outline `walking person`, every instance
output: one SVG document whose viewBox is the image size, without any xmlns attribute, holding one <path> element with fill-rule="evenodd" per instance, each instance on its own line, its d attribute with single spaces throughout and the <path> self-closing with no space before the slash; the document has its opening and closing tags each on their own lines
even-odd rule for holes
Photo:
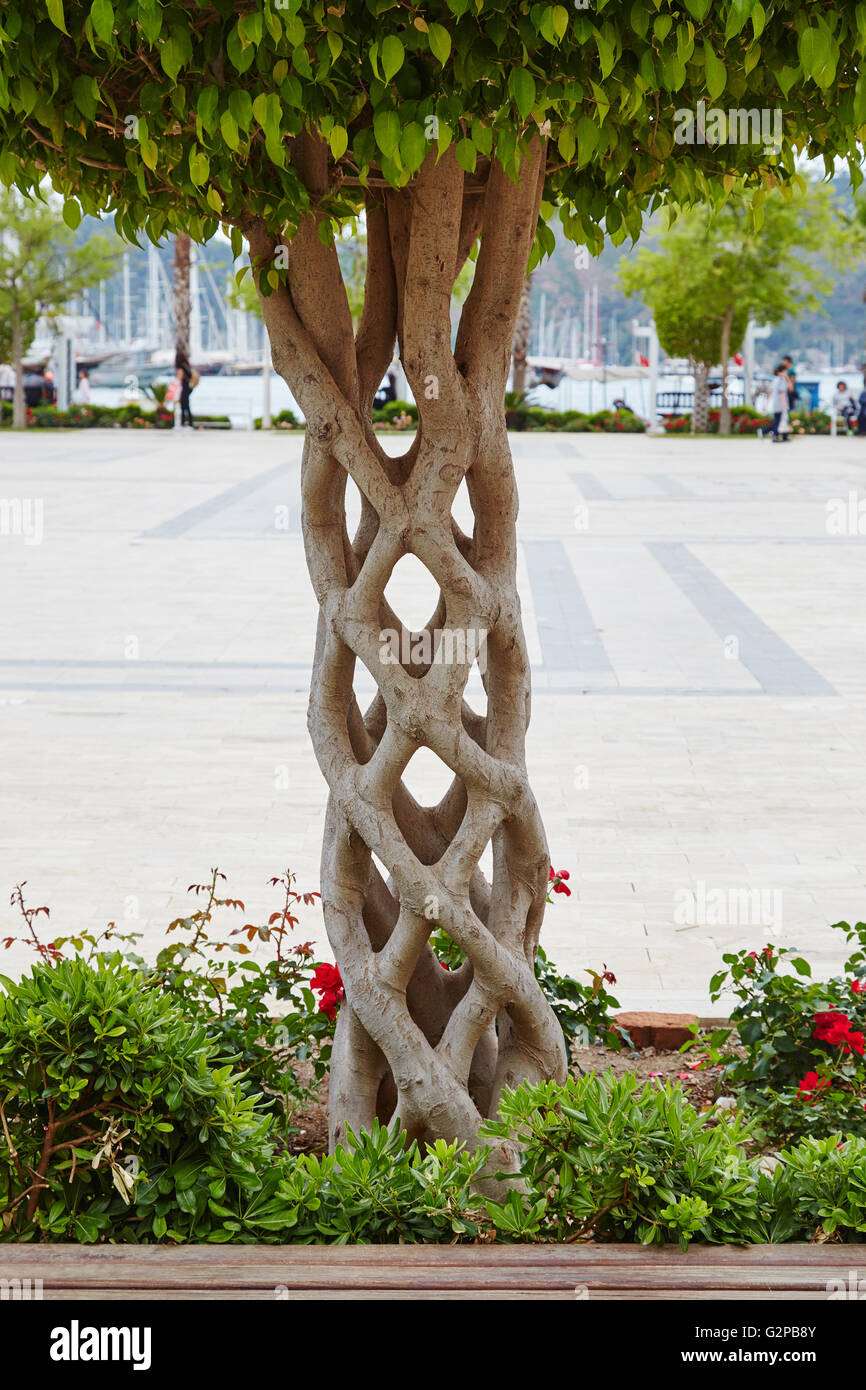
<svg viewBox="0 0 866 1390">
<path fill-rule="evenodd" d="M 772 426 L 772 442 L 787 442 L 790 429 L 789 418 L 789 398 L 787 369 L 783 360 L 776 368 L 770 388 L 769 408 L 773 415 Z"/>
<path fill-rule="evenodd" d="M 175 364 L 175 374 L 180 386 L 181 427 L 195 428 L 190 407 L 190 395 L 199 378 L 197 373 L 190 363 L 187 355 L 182 349 L 178 348 L 176 353 Z"/>
<path fill-rule="evenodd" d="M 796 382 L 796 376 L 793 365 L 793 361 L 790 355 L 787 354 L 781 358 L 781 362 L 785 369 L 787 383 L 788 399 L 788 407 L 789 415 L 793 413 L 796 407 L 797 396 L 798 394 Z"/>
</svg>

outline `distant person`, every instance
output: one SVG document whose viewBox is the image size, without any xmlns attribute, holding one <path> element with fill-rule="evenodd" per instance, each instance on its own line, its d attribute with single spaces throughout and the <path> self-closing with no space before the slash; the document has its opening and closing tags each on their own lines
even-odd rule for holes
<svg viewBox="0 0 866 1390">
<path fill-rule="evenodd" d="M 787 442 L 790 430 L 789 417 L 789 397 L 787 368 L 783 360 L 776 368 L 770 388 L 769 408 L 773 415 L 772 426 L 772 442 Z"/>
<path fill-rule="evenodd" d="M 785 368 L 787 382 L 788 396 L 788 407 L 789 413 L 793 413 L 796 405 L 797 393 L 796 377 L 791 356 L 786 354 L 780 361 Z"/>
<path fill-rule="evenodd" d="M 90 405 L 91 391 L 89 377 L 86 371 L 81 373 L 78 382 L 77 391 L 79 403 L 85 406 Z"/>
<path fill-rule="evenodd" d="M 50 368 L 46 368 L 43 374 L 43 382 L 42 393 L 44 401 L 48 404 L 53 405 L 56 398 L 56 392 L 53 372 Z"/>
<path fill-rule="evenodd" d="M 859 408 L 857 419 L 857 434 L 860 436 L 866 435 L 866 377 L 864 377 L 864 390 L 861 392 L 858 400 Z"/>
<path fill-rule="evenodd" d="M 837 383 L 832 407 L 837 417 L 841 417 L 847 429 L 851 430 L 852 424 L 858 414 L 858 404 L 848 389 L 846 381 L 840 379 Z"/>
<path fill-rule="evenodd" d="M 176 351 L 175 368 L 175 374 L 180 386 L 181 427 L 195 428 L 190 407 L 190 395 L 193 388 L 193 369 L 186 354 L 181 348 Z"/>
</svg>

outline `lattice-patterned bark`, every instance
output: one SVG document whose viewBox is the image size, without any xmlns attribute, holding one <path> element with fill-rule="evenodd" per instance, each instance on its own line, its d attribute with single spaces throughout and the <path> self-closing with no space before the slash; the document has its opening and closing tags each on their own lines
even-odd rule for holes
<svg viewBox="0 0 866 1390">
<path fill-rule="evenodd" d="M 481 1118 L 494 1113 L 503 1086 L 564 1075 L 565 1055 L 562 1033 L 534 978 L 533 962 L 546 898 L 549 859 L 543 828 L 527 779 L 524 748 L 530 701 L 529 669 L 516 586 L 516 490 L 502 408 L 515 318 L 538 213 L 545 157 L 538 141 L 516 186 L 497 164 L 470 182 L 450 153 L 427 161 L 409 187 L 368 194 L 368 261 L 364 313 L 355 339 L 336 253 L 317 237 L 316 199 L 327 187 L 325 147 L 306 137 L 293 153 L 311 197 L 311 211 L 290 243 L 288 286 L 262 301 L 276 364 L 308 418 L 302 473 L 304 541 L 320 612 L 308 722 L 316 755 L 330 789 L 322 864 L 322 891 L 327 930 L 346 985 L 331 1065 L 331 1134 L 335 1143 L 352 1129 L 397 1116 L 411 1136 L 475 1141 Z M 441 591 L 425 632 L 469 634 L 467 653 L 455 641 L 452 660 L 431 660 L 389 607 L 384 591 L 396 564 L 407 553 L 423 561 Z M 370 425 L 371 400 L 391 358 L 395 339 L 419 409 L 419 432 L 405 456 L 393 460 L 380 448 Z M 424 745 L 454 773 L 450 789 L 435 808 L 418 805 L 401 778 L 413 754 Z M 456 275 L 480 233 L 477 271 L 451 351 L 450 295 Z M 486 634 L 486 715 L 470 709 L 464 695 L 472 664 L 474 635 Z M 456 971 L 442 971 L 427 941 L 437 921 L 467 954 Z M 277 248 L 260 223 L 245 226 L 256 264 L 266 266 Z M 472 536 L 462 533 L 451 512 L 465 477 L 475 521 Z M 379 692 L 363 713 L 352 688 L 359 661 L 373 677 Z M 346 478 L 355 480 L 363 511 L 354 540 L 346 532 Z M 382 632 L 396 629 L 408 645 L 405 661 L 383 660 Z M 478 863 L 492 841 L 493 883 L 487 884 Z"/>
</svg>

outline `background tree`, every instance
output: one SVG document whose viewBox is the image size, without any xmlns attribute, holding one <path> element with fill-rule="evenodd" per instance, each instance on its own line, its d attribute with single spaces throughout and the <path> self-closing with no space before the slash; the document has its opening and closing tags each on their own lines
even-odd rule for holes
<svg viewBox="0 0 866 1390">
<path fill-rule="evenodd" d="M 115 207 L 118 229 L 130 235 L 147 222 L 155 237 L 178 229 L 206 241 L 224 222 L 239 254 L 248 239 L 274 360 L 307 417 L 302 473 L 304 545 L 320 612 L 309 715 L 313 747 L 330 789 L 322 861 L 323 914 L 347 991 L 335 1038 L 330 1094 L 332 1138 L 381 1118 L 400 1120 L 411 1136 L 475 1141 L 481 1117 L 495 1111 L 503 1088 L 565 1073 L 564 1039 L 532 971 L 547 891 L 549 853 L 524 760 L 530 673 L 516 584 L 516 486 L 502 411 L 515 322 L 529 260 L 553 244 L 548 222 L 558 205 L 566 235 L 591 249 L 639 234 L 644 211 L 666 200 L 720 202 L 738 178 L 757 188 L 792 180 L 797 149 L 828 159 L 845 152 L 859 180 L 858 134 L 866 121 L 865 7 L 804 0 L 792 9 L 738 0 L 643 0 L 584 9 L 518 0 L 433 0 L 421 7 L 382 0 L 333 6 L 288 0 L 284 8 L 231 0 L 93 0 L 84 23 L 67 24 L 62 0 L 13 0 L 3 10 L 0 92 L 0 177 L 27 190 L 48 166 L 56 187 L 87 211 Z M 785 110 L 780 154 L 755 146 L 675 145 L 676 111 L 701 99 Z M 419 409 L 419 431 L 404 456 L 392 458 L 371 430 L 371 403 L 396 343 Z M 399 560 L 411 552 L 431 571 L 440 596 L 422 633 L 407 633 L 384 592 Z M 365 303 L 355 335 L 333 235 L 364 211 L 367 251 Z M 422 745 L 449 767 L 454 781 L 437 807 L 421 806 L 403 776 Z M 475 274 L 452 349 L 451 288 L 480 237 Z M 428 941 L 437 921 L 467 954 L 460 970 L 441 970 Z M 471 708 L 464 692 L 483 633 L 486 709 Z M 363 712 L 352 684 L 359 661 L 372 675 L 379 693 Z M 475 520 L 471 535 L 456 525 L 451 507 L 464 481 Z M 361 520 L 353 538 L 346 529 L 346 480 L 361 492 Z M 381 640 L 385 628 L 400 634 L 397 649 Z M 129 139 L 128 115 L 137 116 L 137 143 Z M 491 882 L 480 866 L 489 845 Z"/>
<path fill-rule="evenodd" d="M 9 360 L 14 369 L 13 426 L 24 429 L 26 416 L 23 382 L 23 359 L 32 342 L 39 316 L 54 317 L 82 290 L 111 274 L 118 256 L 106 237 L 91 238 L 84 246 L 75 248 L 73 231 L 61 221 L 59 202 L 55 199 L 44 202 L 22 196 L 14 190 L 2 189 L 0 193 L 0 318 L 3 328 L 0 345 L 3 360 Z"/>
<path fill-rule="evenodd" d="M 515 325 L 512 347 L 512 389 L 518 395 L 523 395 L 526 390 L 526 384 L 532 320 L 531 315 L 531 285 L 532 279 L 531 275 L 526 277 L 522 288 Z"/>
<path fill-rule="evenodd" d="M 840 215 L 828 187 L 799 180 L 799 187 L 772 190 L 756 205 L 733 190 L 731 199 L 717 210 L 710 207 L 690 210 L 659 237 L 658 249 L 642 249 L 619 269 L 619 281 L 628 294 L 639 293 L 654 315 L 660 342 L 667 354 L 690 358 L 696 379 L 691 432 L 705 432 L 708 424 L 708 380 L 713 366 L 720 363 L 722 375 L 721 434 L 730 433 L 730 412 L 727 396 L 729 358 L 741 347 L 749 319 L 778 324 L 796 309 L 815 310 L 832 284 L 818 258 L 840 266 L 862 243 L 862 236 L 852 236 L 849 222 Z"/>
<path fill-rule="evenodd" d="M 189 361 L 191 346 L 191 290 L 190 279 L 191 257 L 191 240 L 188 234 L 177 233 L 174 238 L 174 278 L 173 283 L 175 326 L 175 342 L 176 352 L 182 352 Z"/>
</svg>

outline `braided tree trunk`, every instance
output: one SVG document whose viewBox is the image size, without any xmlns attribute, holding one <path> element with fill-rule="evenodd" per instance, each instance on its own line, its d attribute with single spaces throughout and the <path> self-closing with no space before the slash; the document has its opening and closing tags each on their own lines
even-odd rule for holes
<svg viewBox="0 0 866 1390">
<path fill-rule="evenodd" d="M 310 574 L 320 608 L 309 716 L 316 757 L 330 788 L 322 860 L 322 896 L 327 930 L 346 987 L 331 1061 L 331 1145 L 376 1119 L 399 1119 L 410 1137 L 459 1139 L 473 1146 L 481 1119 L 494 1113 L 503 1087 L 565 1075 L 563 1033 L 535 980 L 533 964 L 546 897 L 549 858 L 543 827 L 527 778 L 524 743 L 529 716 L 530 676 L 515 578 L 517 493 L 502 411 L 512 336 L 543 184 L 543 149 L 537 141 L 517 187 L 496 164 L 471 186 L 451 153 L 427 161 L 408 187 L 368 194 L 366 301 L 355 340 L 336 253 L 317 238 L 316 199 L 327 190 L 327 152 L 320 141 L 303 136 L 293 153 L 313 206 L 290 243 L 287 287 L 262 300 L 275 365 L 299 400 L 307 420 L 302 472 L 303 531 Z M 405 456 L 393 460 L 380 447 L 370 424 L 373 396 L 392 356 L 394 339 L 420 411 L 418 434 Z M 399 558 L 410 553 L 422 560 L 440 588 L 439 600 L 424 633 L 407 633 L 383 594 Z M 436 807 L 420 806 L 400 779 L 420 747 L 430 748 L 454 773 L 450 788 Z M 480 233 L 482 247 L 452 352 L 449 311 L 451 286 Z M 443 971 L 427 940 L 438 923 L 468 957 L 459 970 Z M 464 692 L 476 652 L 483 650 L 487 714 L 469 708 Z M 266 268 L 280 248 L 257 221 L 245 224 L 255 267 Z M 464 535 L 451 514 L 455 495 L 465 477 L 475 520 L 473 535 Z M 379 692 L 363 713 L 352 688 L 359 661 L 373 677 Z M 354 540 L 346 532 L 346 478 L 355 480 L 363 511 Z M 478 862 L 492 841 L 493 884 L 486 883 Z M 496 1154 L 496 1167 L 514 1167 L 507 1147 Z M 399 651 L 382 640 L 386 631 L 400 632 Z"/>
</svg>

